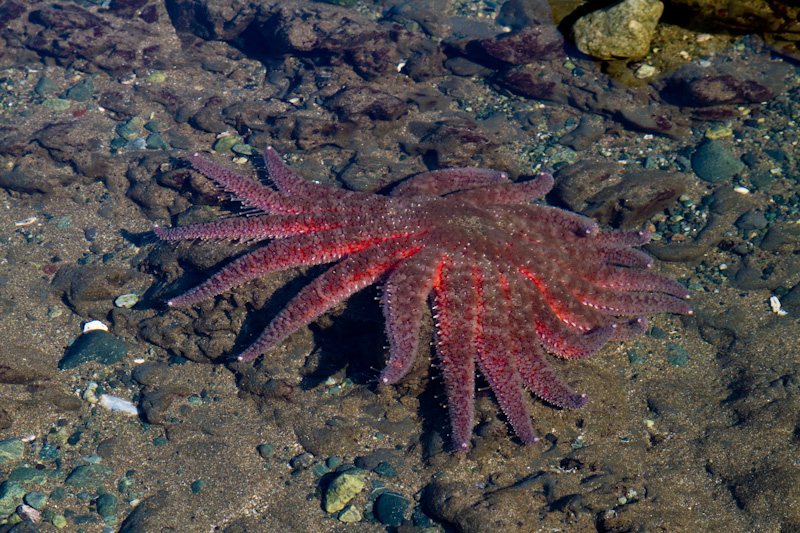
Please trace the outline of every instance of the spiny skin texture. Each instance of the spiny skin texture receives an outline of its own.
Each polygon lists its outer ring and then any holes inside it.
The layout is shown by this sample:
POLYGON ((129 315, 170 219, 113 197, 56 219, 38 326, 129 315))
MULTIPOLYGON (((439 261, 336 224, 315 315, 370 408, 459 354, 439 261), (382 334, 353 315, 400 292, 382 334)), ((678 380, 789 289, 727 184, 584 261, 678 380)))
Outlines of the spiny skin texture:
POLYGON ((295 331, 344 299, 375 282, 385 280, 382 301, 390 347, 390 360, 378 379, 382 385, 394 384, 410 370, 416 356, 424 307, 430 296, 434 308, 437 353, 441 363, 455 449, 468 451, 474 422, 475 364, 484 374, 515 433, 526 443, 537 442, 524 389, 557 406, 574 409, 584 407, 588 396, 573 391, 549 366, 547 353, 572 360, 587 357, 612 340, 623 340, 645 332, 647 314, 662 312, 690 314, 687 290, 676 281, 650 271, 652 259, 635 248, 649 241, 649 232, 601 230, 591 219, 565 210, 528 203, 548 193, 554 178, 546 173, 531 181, 511 184, 505 173, 487 169, 453 168, 423 173, 398 185, 390 196, 340 190, 307 181, 288 168, 274 149, 267 146, 263 157, 277 191, 193 155, 190 164, 247 205, 266 214, 171 229, 155 227, 155 234, 163 240, 208 239, 272 240, 267 244, 231 262, 205 282, 168 302, 170 306, 189 306, 267 273, 304 265, 334 263, 332 267, 300 291, 272 321, 256 341, 237 357, 246 362, 270 351, 295 331))

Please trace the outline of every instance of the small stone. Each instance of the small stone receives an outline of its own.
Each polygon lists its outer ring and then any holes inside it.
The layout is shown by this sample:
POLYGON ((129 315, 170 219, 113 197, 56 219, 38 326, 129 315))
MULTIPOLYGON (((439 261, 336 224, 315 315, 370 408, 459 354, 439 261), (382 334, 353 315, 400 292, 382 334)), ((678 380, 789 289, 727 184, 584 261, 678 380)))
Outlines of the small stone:
POLYGON ((389 492, 379 496, 375 503, 374 510, 375 516, 382 524, 390 526, 396 526, 401 524, 408 509, 410 501, 398 494, 389 492))
POLYGON ((4 440, 0 440, 0 465, 10 461, 22 459, 24 452, 24 442, 20 439, 8 439, 4 440))
POLYGON ((59 89, 58 85, 56 84, 46 76, 42 76, 37 83, 34 89, 37 95, 42 96, 54 93, 58 91, 59 89))
POLYGON ((114 301, 115 306, 129 309, 133 307, 138 301, 138 295, 134 293, 129 293, 118 296, 114 301))
POLYGON ((118 339, 108 332, 101 330, 93 330, 79 336, 67 350, 63 358, 59 361, 58 366, 60 370, 73 368, 89 361, 95 361, 104 365, 111 365, 121 362, 127 354, 129 349, 127 343, 118 339))
POLYGON ((649 78, 653 76, 658 72, 657 68, 652 65, 647 64, 643 64, 636 70, 634 76, 638 79, 645 79, 649 78))
POLYGON ((363 517, 363 515, 359 509, 353 505, 349 505, 344 509, 341 512, 338 516, 339 520, 344 523, 353 523, 361 521, 363 517))
POLYGON ((192 492, 196 494, 200 493, 205 486, 206 486, 207 482, 203 480, 196 480, 191 484, 191 488, 192 492))
POLYGON ((240 142, 239 138, 235 136, 225 136, 218 139, 213 145, 213 149, 218 152, 224 152, 228 151, 235 145, 240 142))
POLYGON ((262 458, 266 460, 270 460, 275 454, 274 447, 270 444, 262 444, 257 447, 257 451, 262 458))
POLYGON ((681 346, 675 343, 668 343, 666 348, 667 350, 667 362, 672 365, 678 367, 684 366, 688 362, 689 358, 687 350, 681 346))
POLYGON ((48 500, 48 496, 42 492, 32 491, 24 496, 23 501, 28 505, 38 510, 42 510, 45 506, 48 500))
POLYGON ((62 529, 67 526, 67 521, 66 519, 63 515, 59 514, 58 515, 54 515, 51 521, 54 526, 59 529, 62 529))
POLYGON ((122 477, 119 481, 117 485, 117 489, 120 493, 124 493, 130 490, 133 486, 135 484, 135 480, 131 477, 125 476, 127 477, 122 477))
POLYGON ((100 485, 113 476, 113 473, 109 467, 101 464, 90 464, 77 467, 72 471, 65 481, 67 485, 78 488, 93 488, 100 485))
POLYGON ((324 504, 326 512, 333 513, 340 511, 364 488, 365 484, 366 473, 362 470, 354 469, 341 474, 333 480, 326 491, 324 504))
POLYGON ((390 464, 386 462, 381 462, 372 470, 377 474, 382 477, 393 478, 397 476, 397 470, 390 464))
POLYGON ((54 111, 66 111, 71 105, 69 100, 58 98, 46 98, 42 103, 43 106, 54 111))
POLYGON ((231 150, 237 154, 246 155, 251 155, 255 153, 255 150, 249 144, 241 143, 237 143, 232 146, 231 150))
POLYGON ((735 224, 739 229, 746 230, 752 230, 763 229, 767 227, 769 223, 763 213, 755 211, 748 211, 741 216, 736 222, 735 224))
POLYGON ((151 133, 145 140, 147 149, 156 149, 165 150, 170 147, 159 133, 151 133))
POLYGON ((104 518, 116 515, 118 508, 118 501, 117 497, 109 493, 106 493, 97 498, 96 502, 97 512, 104 518))
POLYGON ((22 503, 25 492, 24 486, 20 483, 5 481, 0 486, 0 517, 6 517, 12 513, 22 503))
POLYGON ((307 468, 313 464, 314 460, 314 456, 311 454, 306 452, 295 457, 291 460, 291 466, 296 469, 303 469, 307 468))
POLYGON ((40 485, 46 482, 49 477, 45 471, 30 467, 20 467, 22 468, 17 468, 10 472, 8 476, 8 481, 30 484, 40 485))
POLYGON ((154 72, 145 77, 145 80, 152 83, 163 83, 166 79, 166 75, 162 72, 154 72))
POLYGON ((692 169, 699 178, 705 181, 713 183, 718 183, 730 180, 744 168, 744 163, 727 149, 721 140, 713 139, 702 144, 692 155, 691 159, 692 169))
POLYGON ((94 84, 90 77, 79 82, 71 88, 67 90, 66 95, 68 99, 78 102, 84 102, 90 99, 94 90, 94 84))

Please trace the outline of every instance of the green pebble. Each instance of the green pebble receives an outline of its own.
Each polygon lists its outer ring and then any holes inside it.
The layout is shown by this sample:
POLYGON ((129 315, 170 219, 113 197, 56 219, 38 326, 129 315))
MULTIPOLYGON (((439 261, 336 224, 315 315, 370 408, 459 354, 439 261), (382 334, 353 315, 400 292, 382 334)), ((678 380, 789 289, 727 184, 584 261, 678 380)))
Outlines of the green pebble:
POLYGON ((353 505, 348 505, 338 516, 339 520, 344 523, 353 523, 362 521, 363 516, 361 512, 358 508, 353 505))
POLYGON ((108 479, 112 477, 113 474, 110 468, 101 464, 91 464, 80 466, 73 470, 67 478, 64 484, 78 488, 91 488, 99 486, 108 479))
POLYGON ((37 95, 42 96, 52 93, 57 92, 59 88, 57 84, 56 84, 46 76, 42 76, 37 83, 34 89, 37 95))
POLYGON ((148 131, 155 133, 158 133, 160 130, 160 123, 157 121, 150 121, 146 123, 145 123, 143 127, 148 131))
POLYGON ((189 397, 187 401, 191 405, 197 407, 202 406, 203 402, 203 400, 200 396, 196 395, 194 395, 189 397))
POLYGON ((38 510, 42 510, 45 506, 48 500, 48 496, 42 492, 32 491, 24 496, 24 503, 38 510))
POLYGON ((25 490, 24 486, 20 483, 5 481, 0 486, 0 517, 6 517, 9 515, 22 503, 25 490))
POLYGON ((60 487, 57 487, 52 491, 50 495, 50 499, 54 501, 58 501, 62 500, 65 496, 66 492, 64 488, 59 486, 60 487))
POLYGON ((131 477, 124 477, 119 480, 117 487, 120 493, 124 493, 130 490, 136 481, 131 477))
POLYGON ((70 226, 72 221, 71 216, 67 215, 60 217, 59 219, 56 223, 56 227, 59 229, 68 229, 70 226))
POLYGON ((689 358, 687 350, 675 343, 667 343, 667 362, 672 365, 679 367, 684 366, 688 362, 689 358))
POLYGON ((150 74, 145 78, 146 81, 154 83, 160 83, 165 81, 166 80, 166 76, 164 73, 160 72, 154 72, 150 74))
POLYGON ((167 440, 164 436, 160 436, 153 439, 153 445, 157 447, 162 446, 167 444, 167 440))
POLYGON ((146 147, 149 149, 165 150, 169 148, 167 143, 159 133, 152 133, 146 137, 146 147))
POLYGON ((255 150, 248 144, 238 142, 231 147, 232 151, 238 154, 245 155, 251 155, 255 153, 255 150))
POLYGON ((129 309, 133 307, 138 301, 138 296, 134 293, 127 293, 120 296, 116 298, 114 302, 115 306, 129 309))
POLYGON ((84 102, 90 99, 94 90, 94 84, 90 77, 79 82, 68 90, 66 94, 68 99, 79 102, 84 102))
POLYGON ((364 489, 365 483, 366 473, 361 470, 354 469, 341 474, 332 481, 325 494, 325 510, 329 513, 334 513, 342 510, 347 504, 351 500, 364 489))
POLYGON ((109 493, 106 493, 97 498, 96 503, 98 514, 105 518, 111 516, 115 516, 118 509, 118 501, 117 497, 109 493))
POLYGON ((337 456, 332 456, 327 459, 326 463, 328 467, 332 470, 334 470, 338 468, 343 462, 341 458, 337 456))
POLYGON ((139 129, 130 121, 127 122, 116 127, 116 131, 118 135, 124 139, 129 141, 136 138, 139 134, 139 129))
POLYGON ((67 522, 66 518, 62 515, 61 514, 53 516, 52 523, 56 528, 61 529, 62 529, 67 526, 67 522))
POLYGON ((35 484, 39 485, 45 482, 48 478, 47 474, 43 471, 28 467, 14 469, 8 476, 8 480, 14 482, 35 484))
POLYGON ((69 101, 64 99, 58 98, 46 98, 42 103, 43 106, 54 111, 66 111, 71 105, 69 101))
POLYGON ((20 439, 8 439, 4 440, 0 440, 0 465, 10 461, 22 459, 24 452, 24 442, 20 439))
POLYGON ((386 462, 380 462, 372 471, 382 477, 393 478, 397 476, 397 470, 390 464, 386 462))
POLYGON ((202 480, 196 480, 191 484, 191 488, 192 492, 196 494, 200 493, 207 483, 206 481, 202 480))
POLYGON ((327 465, 323 463, 319 463, 312 468, 312 473, 318 478, 320 478, 326 474, 331 472, 331 469, 327 465))
POLYGON ((258 452, 263 459, 268 460, 272 459, 274 457, 275 453, 274 447, 270 444, 262 444, 257 447, 258 452))
POLYGON ((220 152, 224 152, 228 151, 235 145, 239 142, 239 138, 235 136, 228 136, 219 138, 213 145, 213 150, 220 152))

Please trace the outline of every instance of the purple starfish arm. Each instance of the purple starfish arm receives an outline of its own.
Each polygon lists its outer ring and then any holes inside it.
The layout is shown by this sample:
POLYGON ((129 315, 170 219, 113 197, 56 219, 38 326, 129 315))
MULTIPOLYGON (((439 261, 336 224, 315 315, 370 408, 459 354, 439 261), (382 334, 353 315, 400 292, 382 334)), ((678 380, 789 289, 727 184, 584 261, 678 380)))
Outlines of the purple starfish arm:
POLYGON ((389 276, 384 286, 381 301, 386 323, 387 336, 390 344, 390 359, 379 377, 379 383, 383 385, 395 383, 406 374, 413 364, 417 354, 423 311, 428 297, 431 292, 443 258, 443 253, 432 249, 427 249, 419 252, 413 257, 397 266, 389 276))
POLYGON ((391 269, 400 261, 413 255, 420 249, 420 245, 415 245, 412 240, 403 239, 388 244, 378 253, 363 251, 352 254, 336 264, 301 290, 272 321, 256 341, 238 356, 239 361, 249 361, 272 349, 299 328, 308 324, 332 307, 356 292, 374 283, 378 278, 391 269))
MULTIPOLYGON (((434 285, 434 309, 437 328, 436 343, 445 385, 452 437, 456 451, 465 452, 469 449, 472 430, 474 423, 475 369, 475 358, 477 326, 475 312, 478 301, 475 279, 476 273, 469 267, 455 267, 451 258, 444 263, 438 280, 434 285)), ((464 263, 466 259, 460 258, 459 262, 464 263)))
MULTIPOLYGON (((518 341, 509 322, 511 310, 511 301, 507 280, 495 270, 492 276, 488 278, 481 277, 479 281, 479 296, 482 300, 477 307, 477 328, 478 332, 476 340, 477 363, 487 380, 501 408, 515 432, 524 443, 534 443, 539 440, 534 431, 528 406, 523 394, 524 388, 523 381, 516 365, 519 354, 518 341)), ((479 266, 480 274, 491 273, 494 269, 485 261, 475 261, 479 266)))
POLYGON ((356 228, 344 228, 297 236, 275 241, 235 260, 201 284, 168 302, 169 306, 187 306, 217 295, 239 285, 268 273, 295 267, 313 265, 331 262, 358 251, 372 247, 379 243, 408 236, 391 232, 377 233, 369 228, 360 227, 356 228))
POLYGON ((309 215, 264 215, 245 218, 232 218, 221 221, 170 228, 164 228, 156 225, 153 229, 157 237, 163 240, 179 240, 194 239, 211 240, 236 239, 244 241, 259 240, 270 238, 279 238, 338 228, 352 224, 347 217, 327 214, 321 215, 317 214, 309 215))
POLYGON ((484 187, 479 190, 472 190, 455 193, 450 198, 478 205, 496 205, 524 203, 538 199, 547 194, 552 188, 554 183, 553 176, 548 173, 542 173, 536 179, 525 182, 484 187))
POLYGON ((392 191, 391 196, 396 197, 431 196, 441 196, 456 191, 476 188, 508 182, 508 173, 490 169, 466 167, 464 168, 452 168, 423 172, 396 185, 392 191))

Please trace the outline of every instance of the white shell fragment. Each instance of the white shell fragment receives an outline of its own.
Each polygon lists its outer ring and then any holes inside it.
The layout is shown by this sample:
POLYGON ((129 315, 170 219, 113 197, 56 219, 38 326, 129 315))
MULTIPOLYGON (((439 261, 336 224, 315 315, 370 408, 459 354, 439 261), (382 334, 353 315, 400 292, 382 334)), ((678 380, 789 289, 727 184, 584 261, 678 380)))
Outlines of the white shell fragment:
POLYGON ((87 332, 95 330, 99 330, 108 331, 108 327, 102 322, 98 320, 95 320, 88 322, 84 325, 83 329, 83 333, 87 333, 87 332))
POLYGON ((788 314, 788 312, 782 308, 781 302, 777 296, 771 296, 769 300, 771 309, 773 313, 775 313, 780 316, 784 316, 788 314))
POLYGON ((104 394, 102 394, 99 400, 100 405, 112 411, 118 411, 123 412, 131 416, 139 416, 139 410, 137 406, 130 401, 116 396, 104 394))

